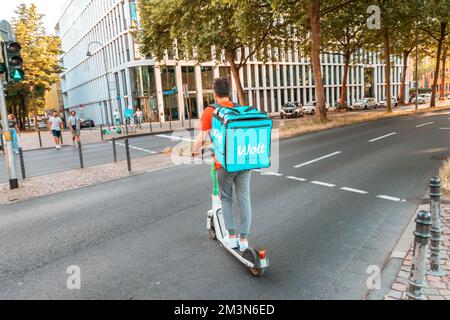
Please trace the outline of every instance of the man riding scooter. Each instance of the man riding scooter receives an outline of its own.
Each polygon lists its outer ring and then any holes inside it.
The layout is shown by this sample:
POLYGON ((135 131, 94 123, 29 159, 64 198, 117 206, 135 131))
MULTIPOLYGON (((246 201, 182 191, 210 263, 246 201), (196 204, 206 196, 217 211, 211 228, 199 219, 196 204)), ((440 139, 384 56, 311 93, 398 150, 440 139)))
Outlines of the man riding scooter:
MULTIPOLYGON (((251 171, 247 170, 236 172, 227 172, 213 155, 214 167, 217 177, 223 214, 225 219, 225 224, 228 231, 228 237, 224 239, 226 244, 233 249, 238 249, 243 252, 249 247, 248 239, 251 223, 251 196, 250 191, 251 171), (237 197, 241 217, 240 232, 239 237, 237 234, 232 208, 233 198, 233 186, 234 186, 237 197)), ((204 111, 200 120, 199 129, 201 131, 194 143, 192 152, 193 156, 198 155, 212 129, 212 123, 215 106, 208 106, 204 111)), ((236 106, 230 99, 231 86, 227 78, 219 78, 214 80, 214 98, 216 105, 221 107, 232 108, 236 106)))

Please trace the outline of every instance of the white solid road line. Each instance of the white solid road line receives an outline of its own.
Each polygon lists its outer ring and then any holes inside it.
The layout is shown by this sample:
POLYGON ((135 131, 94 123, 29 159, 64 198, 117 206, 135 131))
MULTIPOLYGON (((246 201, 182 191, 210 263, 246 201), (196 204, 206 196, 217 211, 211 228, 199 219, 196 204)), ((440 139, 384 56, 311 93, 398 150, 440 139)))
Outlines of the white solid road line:
POLYGON ((323 160, 328 158, 342 153, 341 151, 337 151, 337 152, 332 153, 310 161, 296 165, 294 168, 298 168, 314 163, 318 161, 323 160))
POLYGON ((194 142, 195 140, 193 139, 180 137, 168 135, 163 134, 160 134, 156 135, 157 137, 166 138, 168 139, 181 141, 194 142))
POLYGON ((402 199, 395 197, 388 196, 384 195, 378 195, 377 198, 393 201, 398 202, 402 201, 402 199))
POLYGON ((377 138, 370 140, 369 141, 369 142, 373 142, 387 137, 392 136, 397 134, 397 132, 393 132, 388 134, 387 134, 377 138))
POLYGON ((342 187, 344 188, 341 188, 341 190, 347 191, 360 194, 368 194, 368 192, 361 190, 345 187, 342 187))
POLYGON ((416 128, 418 128, 429 125, 436 123, 434 122, 426 122, 428 123, 424 123, 416 126, 416 128))
POLYGON ((323 182, 319 181, 313 181, 310 183, 323 186, 328 187, 335 187, 335 185, 333 184, 323 182))
MULTIPOLYGON (((129 145, 130 148, 136 150, 152 154, 157 154, 158 152, 153 151, 137 147, 131 146, 133 145, 129 145)), ((125 147, 125 144, 117 142, 116 143, 116 144, 121 146, 125 147)), ((112 143, 110 140, 109 143, 112 143)))
POLYGON ((292 180, 300 181, 303 182, 308 180, 306 179, 292 176, 288 176, 285 178, 292 180))

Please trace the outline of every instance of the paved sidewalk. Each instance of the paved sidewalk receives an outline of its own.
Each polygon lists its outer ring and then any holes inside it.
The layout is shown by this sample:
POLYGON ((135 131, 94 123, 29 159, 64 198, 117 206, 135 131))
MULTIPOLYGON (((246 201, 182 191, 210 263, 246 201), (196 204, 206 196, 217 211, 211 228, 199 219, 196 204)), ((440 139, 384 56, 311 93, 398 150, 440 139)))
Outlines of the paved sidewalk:
MULTIPOLYGON (((400 270, 394 283, 393 283, 389 292, 384 298, 386 300, 400 300, 406 298, 406 292, 408 285, 408 280, 412 263, 412 248, 413 244, 412 242, 409 251, 405 252, 405 256, 400 270)), ((450 243, 449 239, 450 235, 450 204, 441 203, 441 215, 442 223, 441 227, 442 231, 441 238, 441 269, 449 273, 450 274, 450 243)), ((427 275, 427 287, 423 290, 427 300, 450 300, 450 275, 439 277, 427 275)), ((411 225, 406 231, 412 235, 406 234, 404 235, 409 238, 413 242, 412 230, 415 225, 411 225)), ((430 210, 429 204, 419 206, 417 212, 421 210, 430 210)), ((427 259, 427 269, 428 267, 429 259, 427 259)))
POLYGON ((9 183, 0 183, 0 205, 24 200, 70 190, 117 179, 131 175, 154 170, 171 166, 172 162, 171 157, 166 155, 151 155, 153 156, 141 157, 138 161, 132 160, 132 174, 127 171, 127 162, 123 161, 102 165, 56 173, 43 176, 34 177, 19 181, 20 189, 9 190, 9 183))

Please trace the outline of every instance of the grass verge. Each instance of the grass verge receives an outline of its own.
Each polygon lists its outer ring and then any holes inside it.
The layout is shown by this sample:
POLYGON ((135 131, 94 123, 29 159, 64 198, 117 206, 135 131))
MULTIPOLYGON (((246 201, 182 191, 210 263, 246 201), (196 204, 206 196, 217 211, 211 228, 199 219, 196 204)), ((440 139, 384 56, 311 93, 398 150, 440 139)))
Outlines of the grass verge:
POLYGON ((431 112, 449 109, 450 105, 449 105, 417 110, 397 111, 391 113, 383 112, 342 112, 344 113, 330 112, 328 115, 328 122, 322 122, 315 117, 306 117, 298 119, 286 120, 282 126, 280 126, 280 138, 284 139, 309 133, 321 131, 333 128, 343 127, 356 124, 386 119, 431 112))

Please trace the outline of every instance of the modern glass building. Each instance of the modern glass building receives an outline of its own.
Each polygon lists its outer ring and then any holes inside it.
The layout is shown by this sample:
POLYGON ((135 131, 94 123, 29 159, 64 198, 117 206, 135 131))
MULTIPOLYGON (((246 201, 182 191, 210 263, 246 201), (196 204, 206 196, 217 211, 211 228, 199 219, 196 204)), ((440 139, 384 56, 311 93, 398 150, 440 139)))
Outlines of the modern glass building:
MULTIPOLYGON (((78 111, 84 117, 93 119, 97 124, 112 122, 112 113, 117 110, 124 115, 124 109, 142 107, 146 120, 159 121, 178 120, 189 115, 193 118, 198 118, 206 106, 213 101, 212 81, 215 77, 229 76, 233 84, 233 98, 237 101, 237 94, 229 66, 220 59, 200 64, 179 59, 177 51, 163 61, 156 61, 141 54, 131 31, 139 22, 137 2, 133 0, 69 0, 65 6, 56 28, 57 34, 61 37, 63 54, 60 60, 65 70, 61 77, 64 106, 67 113, 72 110, 78 111)), ((274 61, 266 63, 250 58, 247 64, 240 71, 242 81, 249 103, 269 113, 278 113, 283 104, 289 101, 299 101, 303 103, 314 100, 315 92, 310 62, 295 47, 284 50, 272 47, 274 61)), ((384 98, 385 87, 384 76, 386 69, 379 54, 362 52, 355 56, 349 70, 347 94, 347 103, 352 104, 355 100, 366 97, 384 98)), ((330 105, 334 105, 339 97, 344 66, 341 55, 323 54, 322 59, 326 99, 330 105)), ((393 57, 393 66, 391 73, 393 96, 399 96, 402 67, 402 59, 393 57)))

